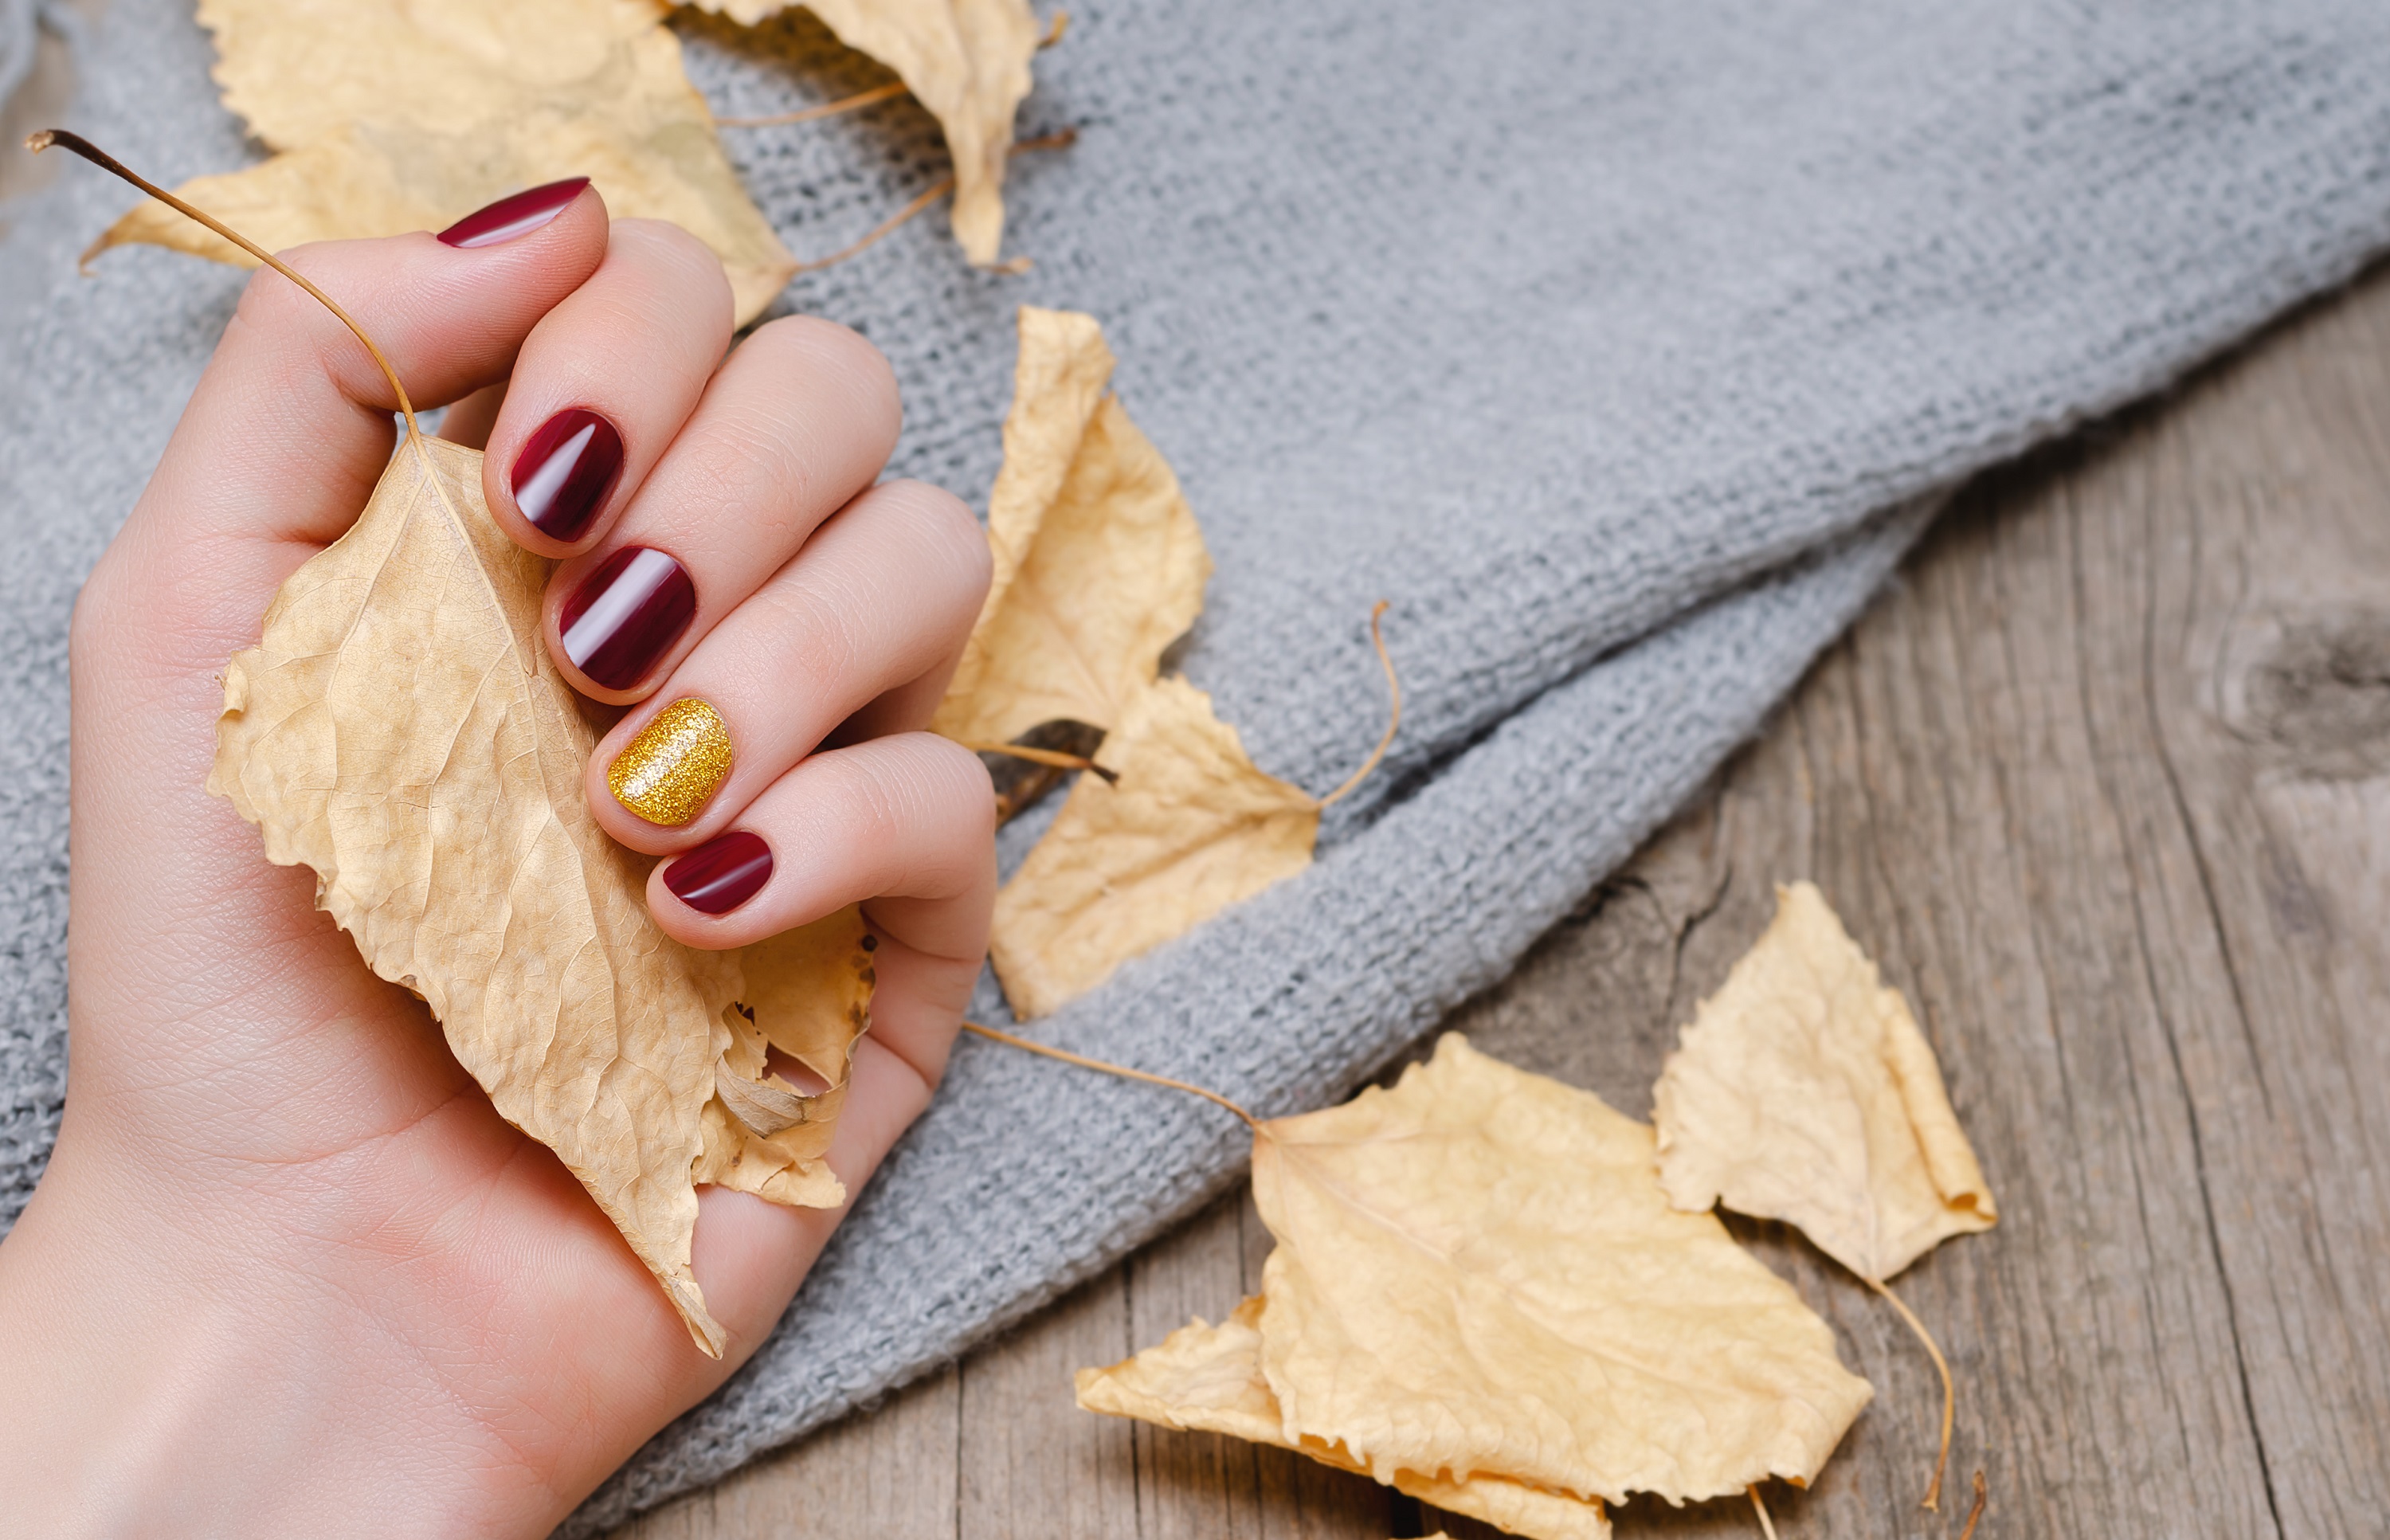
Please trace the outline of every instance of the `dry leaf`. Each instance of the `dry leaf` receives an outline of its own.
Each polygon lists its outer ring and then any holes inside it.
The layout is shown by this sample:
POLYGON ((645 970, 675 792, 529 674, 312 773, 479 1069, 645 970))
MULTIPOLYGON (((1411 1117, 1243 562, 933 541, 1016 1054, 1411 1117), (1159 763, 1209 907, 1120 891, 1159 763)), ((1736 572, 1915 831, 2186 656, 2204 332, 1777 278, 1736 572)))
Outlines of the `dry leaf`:
MULTIPOLYGON (((842 43, 887 65, 941 124, 957 173, 952 227, 970 262, 980 266, 995 264, 1000 250, 1004 218, 1001 192, 1016 109, 1032 89, 1030 60, 1039 45, 1041 34, 1027 0, 803 0, 842 43)), ((750 26, 791 6, 794 0, 695 0, 700 7, 750 26)))
POLYGON ((1110 730, 1121 725, 1136 697, 1155 679, 1162 655, 1199 615, 1211 565, 1199 529, 1170 467, 1105 390, 1115 362, 1093 316, 1022 306, 1013 402, 1003 429, 1003 463, 990 497, 988 529, 994 562, 990 592, 932 727, 957 741, 1004 743, 1046 722, 1069 719, 1110 730))
POLYGON ((649 859, 613 843, 587 813, 581 776, 597 737, 543 645, 540 603, 552 563, 517 548, 487 514, 480 453, 431 439, 401 449, 352 531, 294 572, 268 609, 260 645, 230 660, 211 789, 263 830, 268 858, 317 872, 317 904, 352 935, 372 970, 421 995, 502 1117, 556 1151, 660 1281, 703 1349, 718 1356, 725 1340, 689 1271, 697 1161, 713 1161, 722 1179, 790 1203, 841 1200, 819 1158, 837 1103, 817 1097, 800 1122, 757 1136, 723 1097, 726 1087, 752 1118, 773 1092, 757 1042, 771 1041, 838 1082, 872 982, 853 910, 755 949, 755 989, 742 988, 741 956, 684 948, 657 930, 644 903, 649 859), (732 1004, 752 992, 752 1024, 732 1004))
POLYGON ((1301 790, 1253 767, 1234 729, 1215 719, 1207 695, 1174 676, 1143 689, 1094 758, 1118 783, 1082 774, 1055 820, 996 899, 990 953, 1012 1008, 1023 1020, 1044 1014, 1101 982, 1124 960, 1172 938, 1310 864, 1321 804, 1301 790))
MULTIPOLYGON (((741 324, 756 316, 785 285, 797 264, 744 192, 715 138, 710 111, 683 72, 678 42, 662 23, 668 8, 651 0, 512 0, 499 6, 470 0, 201 0, 198 15, 214 34, 225 101, 276 155, 247 171, 193 179, 176 191, 271 250, 320 239, 378 237, 443 227, 497 198, 533 185, 576 175, 590 176, 614 216, 668 219, 700 237, 725 263, 741 324)), ((85 255, 128 241, 160 245, 238 265, 255 265, 246 252, 151 200, 124 216, 85 255)))
POLYGON ((1212 564, 1173 471, 1105 390, 1114 364, 1098 324, 1087 315, 1022 307, 1014 399, 1004 430, 1005 458, 990 500, 991 591, 932 727, 966 744, 1002 745, 1050 722, 1086 724, 1108 733, 1093 762, 1113 778, 1083 776, 1056 819, 997 899, 990 953, 1017 1018, 1042 1016, 1102 982, 1121 964, 1309 865, 1322 802, 1257 770, 1203 694, 1178 679, 1156 680, 1162 655, 1198 616, 1212 564))
POLYGON ((791 1206, 833 1208, 846 1201, 845 1188, 824 1161, 847 1089, 854 1044, 867 1028, 875 975, 872 939, 857 908, 851 906, 815 923, 739 951, 745 979, 741 1003, 719 1019, 714 1098, 704 1110, 702 1152, 692 1173, 697 1183, 718 1183, 791 1206), (766 1072, 766 1048, 777 1048, 819 1078, 826 1089, 809 1095, 766 1072))
POLYGON ((1393 1091, 1372 1089, 1342 1107, 1270 1123, 1255 1143, 1253 1181, 1261 1215, 1280 1244, 1266 1264, 1261 1366, 1282 1411, 1284 1437, 1342 1444, 1382 1481, 1407 1469, 1463 1481, 1483 1474, 1613 1503, 1638 1490, 1677 1501, 1734 1494, 1772 1476, 1806 1482, 1873 1392, 1837 1360, 1831 1331, 1785 1284, 1735 1244, 1714 1216, 1675 1211, 1654 1177, 1652 1132, 1585 1093, 1498 1063, 1447 1034, 1428 1064, 1411 1066, 1393 1091))
POLYGON ((1990 1228, 1998 1218, 1991 1193, 1949 1102, 1934 1056, 1899 991, 1889 988, 1812 884, 1780 887, 1777 918, 1685 1031, 1654 1091, 1663 1184, 1678 1209, 1707 1211, 1716 1201, 1741 1213, 1791 1222, 1854 1274, 1881 1283, 1948 1236, 1990 1228))
MULTIPOLYGON (((1108 1369, 1082 1369, 1076 1377, 1077 1404, 1091 1411, 1144 1420, 1167 1428, 1219 1432, 1257 1444, 1292 1449, 1338 1469, 1367 1474, 1367 1468, 1341 1445, 1310 1439, 1290 1442, 1283 1431, 1283 1414, 1260 1367, 1262 1297, 1245 1300, 1217 1328, 1201 1320, 1170 1335, 1163 1342, 1108 1369)), ((1484 1474, 1458 1482, 1403 1469, 1391 1483, 1399 1491, 1442 1508, 1540 1540, 1609 1540, 1612 1532, 1600 1502, 1581 1500, 1484 1474)))

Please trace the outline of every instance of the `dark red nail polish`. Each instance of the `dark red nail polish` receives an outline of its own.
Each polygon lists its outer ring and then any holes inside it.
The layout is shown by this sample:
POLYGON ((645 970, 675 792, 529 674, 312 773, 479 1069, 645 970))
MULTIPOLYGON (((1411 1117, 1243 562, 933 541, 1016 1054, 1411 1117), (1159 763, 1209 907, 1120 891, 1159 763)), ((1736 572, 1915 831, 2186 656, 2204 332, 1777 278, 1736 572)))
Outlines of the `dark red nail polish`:
POLYGON ((622 436, 607 419, 586 409, 572 408, 555 414, 535 431, 519 454, 512 471, 511 489, 519 510, 533 527, 558 542, 570 544, 584 534, 606 502, 624 461, 622 436))
POLYGON ((500 244, 532 233, 553 220, 590 185, 586 176, 548 183, 503 198, 468 215, 438 234, 437 238, 450 246, 464 249, 478 249, 500 244))
POLYGON ((595 683, 612 690, 628 690, 638 685, 679 638, 694 618, 697 597, 692 581, 680 563, 661 550, 628 546, 614 553, 585 578, 569 597, 559 616, 562 648, 570 661, 595 683))
POLYGON ((712 916, 728 913, 752 898, 766 883, 774 868, 774 859, 766 842, 756 834, 733 829, 674 861, 664 871, 664 884, 687 905, 712 916))

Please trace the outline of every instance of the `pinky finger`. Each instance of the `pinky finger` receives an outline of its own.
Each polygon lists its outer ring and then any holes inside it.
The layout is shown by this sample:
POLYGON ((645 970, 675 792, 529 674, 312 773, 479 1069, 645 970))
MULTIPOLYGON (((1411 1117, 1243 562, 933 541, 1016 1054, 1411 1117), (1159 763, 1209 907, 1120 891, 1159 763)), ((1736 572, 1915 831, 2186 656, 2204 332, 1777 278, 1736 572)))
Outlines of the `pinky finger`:
POLYGON ((713 950, 749 944, 858 903, 880 938, 872 1034, 934 1086, 985 953, 996 879, 993 841, 995 798, 978 756, 942 738, 916 731, 815 754, 790 770, 749 804, 727 832, 659 867, 650 878, 648 902, 662 930, 685 943, 713 950))
POLYGON ((725 834, 657 867, 649 880, 649 907, 662 929, 685 944, 713 950, 746 945, 821 918, 851 904, 875 900, 874 914, 898 943, 932 956, 975 960, 984 953, 994 890, 994 796, 978 756, 934 734, 916 732, 878 738, 809 756, 756 796, 725 834))

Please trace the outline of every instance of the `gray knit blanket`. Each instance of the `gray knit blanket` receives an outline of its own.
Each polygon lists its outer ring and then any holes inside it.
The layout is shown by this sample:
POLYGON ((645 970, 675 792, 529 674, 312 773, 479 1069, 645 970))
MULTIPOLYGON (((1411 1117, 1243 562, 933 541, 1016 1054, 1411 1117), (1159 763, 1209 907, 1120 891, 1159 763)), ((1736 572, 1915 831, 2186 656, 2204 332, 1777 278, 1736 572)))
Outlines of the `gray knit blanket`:
MULTIPOLYGON (((1340 780, 1379 729, 1383 707, 1365 619, 1380 597, 1411 708, 1389 764, 1327 819, 1316 866, 1149 956, 1035 1029, 1047 1040, 1207 1084, 1268 1114, 1335 1099, 1514 961, 1744 739, 1881 584, 1942 494, 1974 470, 2165 382, 2390 246, 2390 5, 2374 0, 1509 0, 1458 6, 1410 0, 1076 0, 1067 42, 1041 58, 1022 131, 1079 128, 1075 148, 1015 160, 1009 247, 1036 262, 1025 277, 966 271, 935 216, 790 289, 780 304, 859 326, 895 360, 909 414, 895 468, 982 497, 996 468, 1019 302, 1089 310, 1108 327, 1124 404, 1178 468, 1218 562, 1184 666, 1269 771, 1317 790, 1340 780)), ((661 1434, 567 1526, 590 1534, 885 1392, 1034 1309, 1206 1201, 1242 1168, 1248 1137, 1214 1108, 965 1041, 934 1108, 898 1149, 762 1352, 717 1395, 661 1434)), ((71 254, 128 203, 120 187, 76 169, 16 210, 0 256, 0 1226, 19 1213, 45 1160, 65 1093, 66 621, 77 584, 135 498, 233 304, 240 276, 155 250, 115 251, 78 281, 71 254)), ((213 97, 207 44, 176 0, 114 0, 89 38, 73 125, 167 182, 255 156, 213 97)), ((726 131, 750 187, 801 256, 839 248, 938 173, 935 128, 904 104, 805 129, 726 131)), ((802 17, 752 36, 687 19, 691 71, 724 113, 766 111, 834 95, 857 74, 802 17)))

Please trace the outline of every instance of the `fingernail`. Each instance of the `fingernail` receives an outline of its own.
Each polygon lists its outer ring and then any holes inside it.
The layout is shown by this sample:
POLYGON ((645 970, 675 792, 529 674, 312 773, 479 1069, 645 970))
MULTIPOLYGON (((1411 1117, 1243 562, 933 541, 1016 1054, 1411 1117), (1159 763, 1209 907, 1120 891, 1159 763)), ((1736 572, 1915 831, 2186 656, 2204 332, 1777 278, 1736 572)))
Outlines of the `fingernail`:
POLYGON ((623 465, 623 444, 618 430, 605 418, 586 409, 573 408, 557 413, 537 429, 517 456, 510 484, 518 509, 531 524, 551 538, 569 545, 585 532, 603 506, 623 465))
POLYGON ((670 555, 651 548, 632 546, 615 552, 585 579, 568 599, 559 616, 562 648, 568 659, 590 679, 607 689, 627 690, 636 686, 674 646, 692 621, 696 608, 695 587, 685 569, 670 555))
POLYGON ((677 828, 692 821, 731 772, 734 755, 731 739, 722 720, 708 701, 693 697, 677 700, 660 712, 610 764, 608 775, 609 789, 623 805, 651 825, 677 828))
POLYGON ((553 220, 589 186, 589 178, 583 176, 545 184, 505 197, 469 214, 437 234, 438 240, 460 249, 480 249, 503 243, 532 233, 553 220))
POLYGON ((767 882, 775 862, 767 843, 759 836, 742 829, 724 834, 675 860, 664 870, 664 883, 682 903, 707 915, 725 915, 749 900, 767 882))

